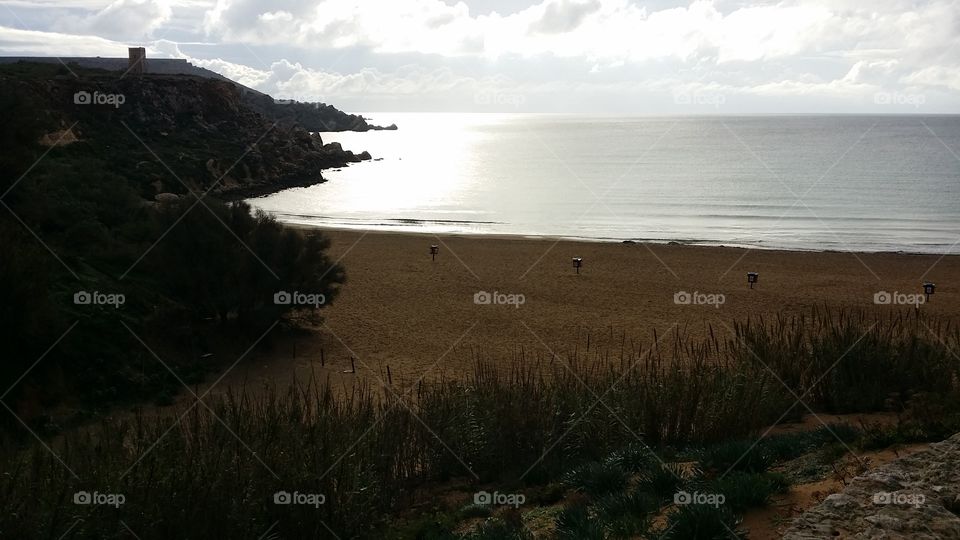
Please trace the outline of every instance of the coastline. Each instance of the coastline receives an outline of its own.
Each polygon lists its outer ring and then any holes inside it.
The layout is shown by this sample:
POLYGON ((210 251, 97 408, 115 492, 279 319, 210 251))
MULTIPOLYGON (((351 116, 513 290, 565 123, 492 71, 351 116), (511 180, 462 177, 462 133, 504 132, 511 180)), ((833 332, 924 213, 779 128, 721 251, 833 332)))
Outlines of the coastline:
MULTIPOLYGON (((575 236, 528 233, 474 232, 436 232, 410 229, 392 230, 390 225, 382 225, 374 228, 361 226, 351 227, 340 224, 333 225, 277 220, 285 226, 306 231, 315 230, 334 234, 348 232, 405 235, 429 237, 483 238, 505 240, 540 240, 554 242, 561 242, 640 245, 671 245, 710 248, 737 249, 791 253, 843 253, 859 255, 878 254, 905 255, 913 256, 956 257, 960 256, 960 252, 953 253, 949 252, 893 250, 853 250, 822 248, 805 248, 801 247, 791 248, 757 244, 729 242, 717 243, 711 241, 691 239, 672 239, 666 240, 654 239, 575 236)), ((475 223, 492 223, 490 222, 471 222, 475 223)), ((399 224, 395 227, 405 226, 399 224)))

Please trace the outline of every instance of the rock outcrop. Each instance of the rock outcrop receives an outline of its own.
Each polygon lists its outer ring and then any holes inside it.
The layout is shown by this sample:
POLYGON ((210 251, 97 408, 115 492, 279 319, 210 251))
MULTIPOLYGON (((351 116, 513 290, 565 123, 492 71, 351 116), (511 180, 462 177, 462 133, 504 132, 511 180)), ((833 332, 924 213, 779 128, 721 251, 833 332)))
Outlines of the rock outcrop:
POLYGON ((11 99, 27 110, 37 111, 38 140, 50 146, 68 132, 69 148, 85 158, 97 158, 110 163, 113 170, 137 181, 144 199, 152 202, 159 193, 185 194, 189 191, 208 192, 229 200, 323 182, 321 171, 370 158, 368 153, 355 154, 335 144, 324 144, 319 135, 296 125, 287 125, 267 117, 250 107, 243 88, 228 81, 184 75, 156 75, 119 78, 113 73, 88 70, 60 74, 53 65, 16 65, 0 71, 0 85, 5 99, 11 99))
POLYGON ((330 105, 323 103, 309 103, 286 100, 275 100, 271 97, 263 94, 251 93, 245 93, 243 101, 253 109, 266 117, 283 125, 290 126, 296 125, 313 132, 362 131, 381 130, 396 130, 397 126, 393 124, 383 127, 370 124, 360 115, 347 114, 330 105))
POLYGON ((942 442, 931 445, 930 449, 898 459, 855 478, 842 492, 828 496, 823 502, 795 519, 783 538, 789 540, 838 539, 960 539, 960 438, 958 434, 942 442))

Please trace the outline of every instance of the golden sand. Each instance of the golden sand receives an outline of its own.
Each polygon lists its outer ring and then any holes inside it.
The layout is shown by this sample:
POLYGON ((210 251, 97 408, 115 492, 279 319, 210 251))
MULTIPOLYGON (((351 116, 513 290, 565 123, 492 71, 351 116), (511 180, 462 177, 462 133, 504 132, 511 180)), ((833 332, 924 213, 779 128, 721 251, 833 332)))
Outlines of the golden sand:
POLYGON ((229 373, 222 386, 269 381, 282 386, 294 376, 330 375, 336 384, 385 379, 387 366, 396 385, 423 378, 457 377, 472 371, 477 357, 507 364, 516 361, 531 362, 554 353, 563 355, 592 341, 592 351, 607 351, 616 357, 620 346, 650 346, 655 330, 660 337, 679 327, 692 337, 707 337, 709 324, 720 339, 731 335, 733 321, 751 317, 801 313, 816 305, 889 310, 911 310, 910 306, 874 306, 875 293, 918 294, 924 281, 937 282, 936 294, 919 309, 952 316, 960 313, 960 256, 777 251, 721 247, 585 242, 545 239, 469 236, 442 236, 337 230, 324 230, 333 243, 329 254, 347 268, 348 280, 338 298, 324 312, 325 326, 251 358, 229 373), (498 293, 503 301, 524 299, 522 304, 475 304, 476 293, 498 293), (685 292, 703 302, 723 300, 723 304, 677 304, 674 295, 685 292), (750 290, 746 275, 750 270, 760 273, 757 285, 750 290), (583 265, 578 276, 570 259, 582 256, 583 265), (439 245, 437 260, 431 260, 429 246, 439 245), (349 374, 351 357, 355 357, 356 375, 349 374))

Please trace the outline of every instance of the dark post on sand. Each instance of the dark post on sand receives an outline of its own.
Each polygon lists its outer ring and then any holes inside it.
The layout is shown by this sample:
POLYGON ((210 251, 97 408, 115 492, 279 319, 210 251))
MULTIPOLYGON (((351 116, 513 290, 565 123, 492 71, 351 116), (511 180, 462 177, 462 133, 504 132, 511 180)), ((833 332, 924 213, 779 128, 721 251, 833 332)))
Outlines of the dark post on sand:
POLYGON ((935 284, 931 282, 925 282, 923 285, 924 292, 926 297, 926 301, 929 302, 930 296, 934 294, 935 290, 935 284))
POLYGON ((432 259, 434 262, 437 254, 438 254, 439 250, 439 246, 437 245, 431 245, 430 248, 430 253, 432 257, 432 259))

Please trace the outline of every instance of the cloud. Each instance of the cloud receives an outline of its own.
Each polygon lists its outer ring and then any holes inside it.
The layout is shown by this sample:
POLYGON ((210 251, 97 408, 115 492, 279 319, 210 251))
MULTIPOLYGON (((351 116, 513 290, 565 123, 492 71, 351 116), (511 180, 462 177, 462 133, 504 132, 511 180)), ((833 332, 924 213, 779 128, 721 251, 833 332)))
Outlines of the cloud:
POLYGON ((111 39, 125 39, 136 40, 148 38, 159 28, 170 19, 172 11, 170 5, 164 0, 116 0, 104 8, 91 14, 83 16, 68 15, 54 22, 53 28, 63 33, 78 34, 90 34, 111 39))
POLYGON ((124 56, 126 50, 124 46, 108 39, 92 36, 85 36, 51 32, 45 32, 4 27, 0 27, 0 53, 6 56, 23 55, 21 56, 124 56))
POLYGON ((950 67, 938 66, 931 66, 912 73, 904 77, 901 82, 914 86, 927 87, 941 87, 955 91, 960 91, 960 67, 954 66, 950 67))
MULTIPOLYGON (((729 0, 528 0, 516 3, 486 0, 480 10, 475 0, 392 0, 386 3, 349 0, 119 0, 78 11, 79 0, 43 0, 69 14, 41 33, 0 29, 0 49, 13 53, 124 55, 127 39, 152 43, 151 54, 189 58, 195 63, 273 95, 375 107, 486 109, 499 102, 535 110, 616 107, 660 111, 663 100, 677 93, 723 93, 729 104, 779 100, 780 108, 813 107, 817 99, 837 110, 863 102, 877 92, 925 93, 928 106, 948 110, 960 102, 960 2, 948 0, 783 0, 777 2, 729 0), (175 33, 177 42, 155 39, 175 33)), ((35 22, 50 18, 24 17, 35 22)))
POLYGON ((545 4, 544 15, 531 26, 534 32, 551 34, 556 33, 563 33, 571 31, 578 27, 588 15, 600 9, 601 5, 598 0, 591 0, 584 2, 569 0, 555 0, 545 4))

